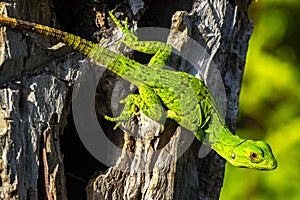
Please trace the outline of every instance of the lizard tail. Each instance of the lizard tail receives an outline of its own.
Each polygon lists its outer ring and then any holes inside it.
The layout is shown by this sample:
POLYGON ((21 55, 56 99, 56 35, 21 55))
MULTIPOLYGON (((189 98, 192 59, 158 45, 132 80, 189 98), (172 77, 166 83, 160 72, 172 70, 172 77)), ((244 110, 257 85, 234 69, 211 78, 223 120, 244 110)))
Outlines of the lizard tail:
POLYGON ((85 39, 80 38, 80 37, 57 29, 42 25, 17 19, 14 18, 4 17, 0 15, 0 24, 13 28, 15 28, 21 30, 25 30, 30 32, 34 32, 59 41, 73 48, 74 49, 79 51, 86 55, 88 55, 95 47, 96 49, 98 45, 92 42, 85 39))
POLYGON ((99 64, 107 68, 117 74, 121 76, 125 74, 129 70, 133 70, 134 67, 130 65, 124 65, 124 63, 131 63, 135 61, 129 59, 124 56, 121 56, 114 52, 104 47, 75 35, 53 28, 46 26, 30 22, 8 17, 4 17, 0 15, 0 24, 13 28, 23 31, 23 30, 35 33, 54 39, 67 45, 74 49, 79 51, 93 59, 99 64))

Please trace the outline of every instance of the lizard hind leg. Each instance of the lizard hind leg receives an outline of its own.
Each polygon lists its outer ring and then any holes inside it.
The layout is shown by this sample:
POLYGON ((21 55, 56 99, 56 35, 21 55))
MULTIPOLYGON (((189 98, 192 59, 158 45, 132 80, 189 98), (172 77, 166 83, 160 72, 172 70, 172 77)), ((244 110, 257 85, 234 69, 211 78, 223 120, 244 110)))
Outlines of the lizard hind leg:
POLYGON ((120 40, 116 42, 116 45, 122 43, 127 46, 133 49, 134 50, 147 54, 154 54, 149 63, 148 66, 155 66, 164 69, 171 55, 172 51, 172 46, 163 42, 155 41, 139 41, 137 35, 135 34, 134 33, 132 29, 128 29, 128 18, 125 19, 124 25, 121 24, 113 14, 109 11, 108 12, 109 14, 112 19, 125 36, 125 40, 120 40))
POLYGON ((162 42, 156 41, 131 41, 126 39, 124 40, 119 40, 116 44, 122 43, 131 48, 142 53, 149 54, 154 54, 154 55, 151 59, 148 65, 150 67, 154 67, 152 66, 158 67, 164 69, 166 64, 167 64, 170 57, 172 53, 172 48, 173 47, 168 44, 162 42))

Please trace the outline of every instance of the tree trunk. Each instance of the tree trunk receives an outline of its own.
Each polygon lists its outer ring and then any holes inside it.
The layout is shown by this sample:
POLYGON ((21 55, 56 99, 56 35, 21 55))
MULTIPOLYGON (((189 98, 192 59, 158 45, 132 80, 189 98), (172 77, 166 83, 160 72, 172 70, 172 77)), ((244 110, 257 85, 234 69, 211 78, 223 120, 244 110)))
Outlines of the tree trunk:
MULTIPOLYGON (((114 124, 103 119, 102 115, 111 112, 111 95, 124 96, 124 90, 131 92, 135 89, 128 83, 109 72, 104 72, 101 77, 94 101, 99 122, 107 137, 117 148, 106 148, 106 161, 114 159, 115 163, 107 163, 88 152, 90 149, 82 139, 76 116, 82 117, 83 113, 78 113, 70 108, 80 97, 76 83, 81 75, 83 66, 94 65, 77 52, 43 36, 1 27, 0 40, 0 107, 1 199, 156 199, 218 199, 222 185, 225 161, 212 150, 206 155, 200 142, 194 139, 193 134, 179 127, 172 121, 167 120, 164 133, 159 133, 159 125, 142 115, 136 119, 132 120, 130 130, 125 129, 113 131, 114 124)), ((178 40, 178 35, 171 33, 167 39, 169 43, 174 44, 179 52, 185 52, 189 37, 204 47, 208 54, 204 56, 187 50, 187 54, 194 55, 201 64, 201 69, 191 68, 191 63, 179 56, 173 56, 170 66, 179 70, 202 76, 208 85, 216 83, 218 74, 211 70, 212 64, 219 70, 226 90, 226 121, 230 128, 234 129, 238 108, 238 99, 248 45, 253 26, 247 15, 248 1, 240 1, 236 6, 234 1, 218 0, 214 1, 208 0, 147 1, 137 0, 121 1, 89 1, 72 0, 58 1, 54 0, 30 1, 15 0, 14 2, 0 3, 1 14, 59 28, 95 42, 100 41, 101 45, 111 46, 118 39, 117 29, 107 14, 106 10, 112 10, 121 21, 127 16, 130 27, 162 27, 183 32, 182 39, 178 40)), ((125 54, 142 62, 148 61, 148 57, 124 48, 125 54)), ((221 102, 225 98, 216 89, 215 95, 221 102)), ((90 127, 85 125, 88 132, 90 127)))

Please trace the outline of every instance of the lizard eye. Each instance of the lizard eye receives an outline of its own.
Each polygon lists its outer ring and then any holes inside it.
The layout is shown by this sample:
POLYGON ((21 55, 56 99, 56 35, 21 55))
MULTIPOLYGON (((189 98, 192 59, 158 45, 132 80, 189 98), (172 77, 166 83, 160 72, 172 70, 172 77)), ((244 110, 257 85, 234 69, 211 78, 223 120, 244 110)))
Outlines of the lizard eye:
POLYGON ((255 159, 256 158, 259 156, 255 153, 253 151, 250 155, 250 157, 255 159))
POLYGON ((231 156, 232 159, 235 159, 236 157, 236 153, 234 151, 231 156))
POLYGON ((257 153, 253 152, 251 152, 249 157, 250 157, 251 162, 258 162, 259 156, 257 153))

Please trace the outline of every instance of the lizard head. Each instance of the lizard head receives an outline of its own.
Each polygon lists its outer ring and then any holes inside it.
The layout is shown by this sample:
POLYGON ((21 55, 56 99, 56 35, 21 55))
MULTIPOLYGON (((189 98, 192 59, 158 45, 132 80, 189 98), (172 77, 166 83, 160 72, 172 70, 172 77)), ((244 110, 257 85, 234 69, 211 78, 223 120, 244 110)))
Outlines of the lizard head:
POLYGON ((277 166, 277 162, 275 158, 269 145, 263 141, 243 140, 243 141, 233 147, 230 152, 227 152, 231 155, 228 155, 227 160, 228 161, 233 165, 239 167, 243 167, 261 170, 272 170, 276 168, 277 166))

